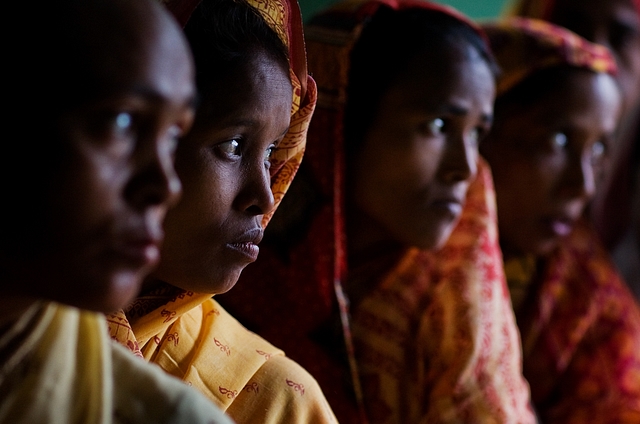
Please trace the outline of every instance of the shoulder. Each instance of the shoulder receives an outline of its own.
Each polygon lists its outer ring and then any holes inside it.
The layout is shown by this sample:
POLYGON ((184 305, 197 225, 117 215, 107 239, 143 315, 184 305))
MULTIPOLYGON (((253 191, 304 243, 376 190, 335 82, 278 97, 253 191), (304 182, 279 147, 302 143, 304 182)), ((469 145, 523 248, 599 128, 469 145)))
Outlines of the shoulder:
POLYGON ((111 348, 113 363, 113 389, 115 422, 158 423, 174 423, 231 424, 231 420, 202 395, 179 380, 168 375, 155 365, 147 363, 116 343, 111 343, 111 348))
POLYGON ((257 371, 248 382, 227 410, 227 413, 239 423, 259 421, 265 423, 285 422, 290 423, 333 423, 337 421, 316 380, 304 369, 298 364, 285 356, 272 356, 257 371))

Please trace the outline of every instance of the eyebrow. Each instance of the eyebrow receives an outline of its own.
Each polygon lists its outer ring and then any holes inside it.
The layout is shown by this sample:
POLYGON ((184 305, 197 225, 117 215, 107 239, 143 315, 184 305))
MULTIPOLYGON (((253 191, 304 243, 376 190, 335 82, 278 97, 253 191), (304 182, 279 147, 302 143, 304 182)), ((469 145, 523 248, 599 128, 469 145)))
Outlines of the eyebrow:
MULTIPOLYGON (((458 105, 452 104, 447 104, 437 109, 437 113, 447 114, 457 116, 464 116, 469 113, 469 109, 458 105)), ((493 114, 482 113, 481 117, 481 121, 484 123, 489 124, 493 122, 493 114)))

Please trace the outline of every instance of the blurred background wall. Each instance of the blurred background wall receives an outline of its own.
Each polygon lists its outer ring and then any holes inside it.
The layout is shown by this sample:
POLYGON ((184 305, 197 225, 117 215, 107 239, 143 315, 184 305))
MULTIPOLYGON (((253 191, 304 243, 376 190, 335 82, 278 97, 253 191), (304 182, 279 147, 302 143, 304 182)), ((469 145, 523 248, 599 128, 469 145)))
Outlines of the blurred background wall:
MULTIPOLYGON (((508 2, 508 0, 435 0, 436 2, 450 5, 471 17, 477 19, 485 19, 495 17, 499 15, 508 2)), ((306 21, 316 13, 322 10, 333 3, 338 0, 299 0, 302 12, 303 18, 306 21)))

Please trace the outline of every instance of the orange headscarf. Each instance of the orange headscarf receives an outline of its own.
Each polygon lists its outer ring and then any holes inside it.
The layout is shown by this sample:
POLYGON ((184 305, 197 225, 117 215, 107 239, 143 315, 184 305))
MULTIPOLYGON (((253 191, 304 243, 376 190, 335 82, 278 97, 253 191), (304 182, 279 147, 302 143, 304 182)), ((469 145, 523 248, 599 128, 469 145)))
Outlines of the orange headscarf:
MULTIPOLYGON (((305 161, 288 197, 272 223, 278 225, 268 228, 258 261, 243 272, 238 287, 217 299, 249 327, 282 348, 317 379, 339 420, 346 423, 364 422, 361 400, 366 387, 360 390, 358 372, 348 316, 349 302, 342 289, 347 277, 344 188, 345 176, 343 123, 351 52, 364 23, 382 6, 393 9, 418 8, 435 10, 456 17, 481 34, 476 25, 452 8, 423 1, 356 1, 337 2, 326 12, 311 20, 306 29, 310 71, 318 83, 318 105, 311 124, 305 161), (286 229, 280 233, 269 231, 281 227, 286 229)), ((523 422, 532 422, 532 414, 527 408, 528 391, 519 374, 519 343, 504 284, 499 249, 496 241, 493 252, 485 259, 498 277, 489 281, 499 287, 489 294, 506 317, 505 347, 512 350, 502 358, 513 366, 510 384, 509 407, 522 412, 523 422)), ((476 185, 479 199, 491 199, 492 185, 481 178, 476 185)), ((487 176, 486 168, 481 163, 482 175, 487 176)))

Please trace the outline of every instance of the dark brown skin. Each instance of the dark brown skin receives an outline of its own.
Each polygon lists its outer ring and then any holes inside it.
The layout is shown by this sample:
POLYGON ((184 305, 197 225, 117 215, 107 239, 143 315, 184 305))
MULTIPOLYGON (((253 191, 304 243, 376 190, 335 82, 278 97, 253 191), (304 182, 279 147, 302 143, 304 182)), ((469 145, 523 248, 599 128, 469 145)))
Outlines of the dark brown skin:
MULTIPOLYGON (((190 128, 194 114, 194 72, 191 58, 180 29, 169 15, 155 3, 149 0, 131 1, 117 0, 112 2, 88 1, 82 4, 82 14, 93 24, 77 25, 77 45, 92 46, 74 65, 83 68, 83 81, 69 83, 69 92, 85 91, 79 84, 89 84, 97 89, 89 91, 59 114, 50 138, 60 143, 53 174, 34 176, 48 182, 51 193, 42 213, 45 224, 39 245, 42 251, 30 258, 22 258, 15 264, 4 264, 3 269, 9 277, 2 285, 2 304, 25 304, 36 299, 48 299, 91 310, 109 312, 125 306, 137 293, 144 278, 157 263, 163 235, 162 224, 166 212, 179 198, 181 187, 173 166, 173 156, 178 137, 190 128)), ((79 46, 67 45, 71 50, 79 46)))
POLYGON ((168 213, 165 225, 166 234, 161 263, 145 284, 150 287, 160 281, 188 290, 202 293, 221 294, 232 288, 243 269, 257 258, 258 246, 263 234, 261 225, 262 217, 274 208, 274 199, 270 188, 269 155, 289 129, 292 100, 292 88, 288 72, 273 59, 259 51, 239 69, 230 71, 227 78, 217 81, 211 89, 215 104, 204 106, 198 113, 193 131, 181 141, 176 154, 176 168, 183 185, 183 197, 177 207, 168 213))
POLYGON ((465 45, 442 52, 425 52, 412 59, 408 68, 382 97, 376 117, 352 165, 351 192, 347 194, 349 223, 349 245, 350 255, 381 245, 414 246, 425 249, 438 248, 445 242, 458 220, 465 202, 467 190, 477 171, 478 141, 491 126, 495 88, 493 76, 486 62, 465 45))
POLYGON ((596 74, 586 70, 575 69, 565 73, 558 83, 536 102, 527 106, 501 105, 496 110, 496 119, 492 130, 480 150, 492 168, 497 199, 500 237, 505 257, 526 254, 544 255, 550 253, 562 238, 569 233, 596 192, 596 184, 605 162, 607 148, 612 142, 619 114, 621 100, 614 79, 606 74, 596 74))

